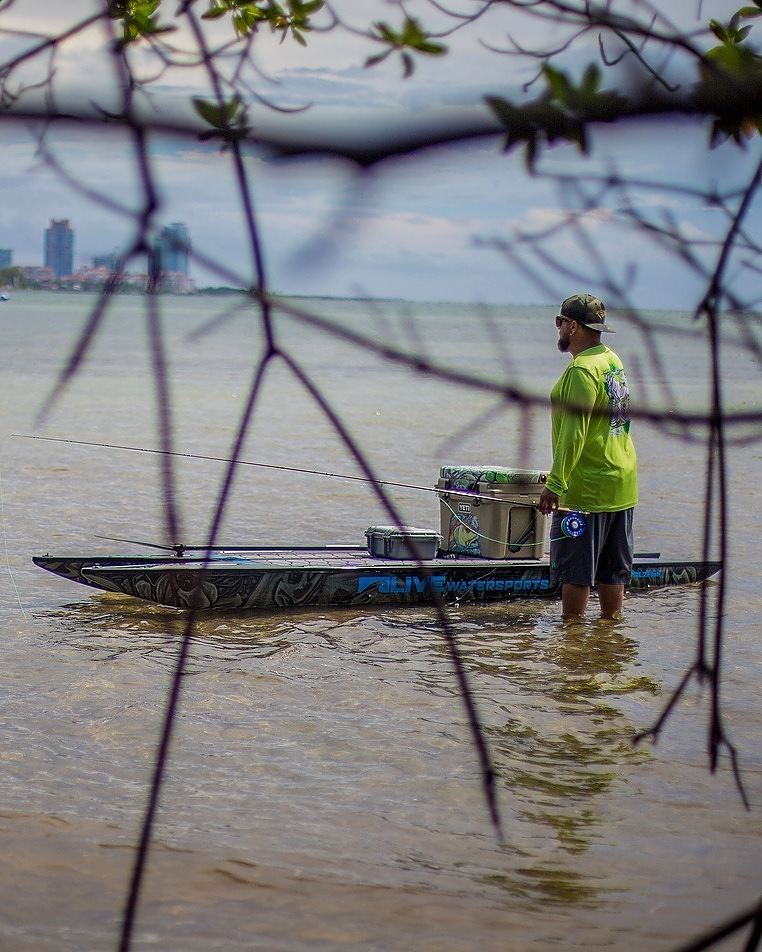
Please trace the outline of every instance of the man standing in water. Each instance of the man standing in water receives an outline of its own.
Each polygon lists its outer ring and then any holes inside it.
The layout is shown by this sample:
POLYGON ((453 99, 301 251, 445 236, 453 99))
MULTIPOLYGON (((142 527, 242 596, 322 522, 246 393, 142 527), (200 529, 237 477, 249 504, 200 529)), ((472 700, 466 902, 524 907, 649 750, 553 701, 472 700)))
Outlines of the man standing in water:
POLYGON ((561 585, 563 619, 580 618, 584 615, 593 583, 597 588, 602 618, 621 619, 625 584, 630 578, 633 555, 633 509, 637 502, 636 452, 630 435, 629 390, 620 358, 601 342, 601 332, 614 332, 607 324, 604 304, 590 294, 576 294, 564 300, 557 321, 559 350, 572 355, 572 360, 551 391, 552 437, 553 463, 538 504, 541 512, 552 515, 550 555, 552 585, 561 585), (582 513, 582 519, 564 521, 560 508, 582 513))

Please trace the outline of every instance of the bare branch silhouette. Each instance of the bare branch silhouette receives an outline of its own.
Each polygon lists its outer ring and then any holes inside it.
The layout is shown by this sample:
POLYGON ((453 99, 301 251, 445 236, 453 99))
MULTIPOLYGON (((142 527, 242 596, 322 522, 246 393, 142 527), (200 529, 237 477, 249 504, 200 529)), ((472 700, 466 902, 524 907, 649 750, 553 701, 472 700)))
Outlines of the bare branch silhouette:
MULTIPOLYGON (((175 480, 174 411, 154 247, 164 200, 150 149, 155 138, 168 134, 188 143, 215 142, 231 168, 248 251, 244 273, 194 248, 191 259, 243 293, 191 334, 194 339, 213 333, 239 313, 259 325, 264 349, 254 362, 210 522, 201 577, 209 565, 268 373, 275 364, 285 367, 364 475, 393 524, 402 526, 401 515, 345 419, 278 334, 281 318, 419 375, 489 396, 493 404, 467 422, 471 433, 507 409, 516 409, 521 421, 520 456, 528 458, 534 409, 547 407, 547 397, 523 386, 506 352, 498 374, 474 373, 440 359, 412 319, 403 319, 396 344, 344 325, 274 293, 248 152, 253 145, 272 159, 321 155, 353 162, 355 199, 371 184, 366 172, 387 160, 477 140, 523 149, 528 173, 558 186, 558 216, 548 224, 517 226, 510 237, 477 237, 473 244, 499 255, 550 301, 568 284, 598 286, 637 331, 656 393, 633 408, 633 418, 653 425, 679 443, 699 445, 706 450, 702 555, 727 565, 729 524, 728 452, 731 448, 762 441, 762 407, 730 409, 723 388, 722 355, 732 346, 762 364, 760 293, 736 288, 737 275, 758 273, 762 244, 749 215, 762 190, 762 160, 743 188, 706 181, 702 187, 618 171, 570 174, 543 162, 558 141, 592 153, 592 133, 676 116, 712 125, 712 143, 728 137, 758 153, 762 119, 762 59, 740 23, 757 15, 752 8, 739 10, 730 21, 681 29, 662 8, 642 0, 623 13, 610 4, 568 3, 563 0, 479 0, 461 11, 439 0, 426 4, 436 24, 429 28, 410 13, 405 2, 392 5, 390 20, 357 27, 329 4, 221 4, 206 12, 193 0, 182 0, 178 9, 103 0, 99 11, 54 32, 0 28, 0 36, 13 40, 13 54, 0 64, 0 124, 36 129, 40 159, 71 190, 130 225, 132 232, 39 412, 44 421, 83 366, 131 261, 149 258, 149 276, 144 311, 154 385, 166 533, 174 545, 182 538, 175 480), (541 88, 533 101, 484 88, 482 103, 412 126, 393 123, 376 135, 321 127, 290 129, 251 115, 254 105, 282 116, 307 110, 313 101, 291 105, 256 57, 261 29, 303 45, 311 31, 344 35, 367 42, 370 68, 390 57, 410 76, 422 59, 449 55, 440 40, 478 29, 501 13, 503 28, 477 38, 482 48, 532 71, 523 89, 541 88), (616 261, 588 227, 603 208, 621 231, 645 241, 702 284, 693 329, 654 328, 632 301, 637 264, 616 261), (127 135, 140 198, 135 209, 67 169, 49 140, 56 127, 127 135), (680 343, 705 333, 709 365, 708 411, 680 409, 665 361, 664 340, 680 343), (90 95, 70 95, 59 77, 60 58, 92 30, 102 30, 112 78, 90 95), (714 207, 722 221, 713 235, 694 235, 668 207, 655 211, 642 202, 643 191, 714 207), (191 108, 162 86, 180 87, 204 74, 191 108), (522 23, 555 28, 546 46, 522 37, 522 23), (561 238, 571 241, 580 255, 567 261, 552 244, 561 238), (565 64, 582 54, 584 72, 565 64), (614 86, 602 88, 601 64, 614 86)), ((633 739, 657 741, 693 681, 710 684, 706 751, 711 772, 727 752, 740 797, 749 808, 736 750, 725 724, 722 691, 727 586, 723 572, 714 591, 700 590, 695 654, 651 727, 633 739)), ((133 941, 142 887, 182 698, 182 677, 193 647, 200 602, 189 609, 172 672, 121 926, 120 949, 127 952, 133 941)), ((478 757, 485 804, 498 838, 502 835, 493 762, 452 623, 440 599, 436 613, 478 757)), ((681 950, 697 952, 752 924, 746 948, 756 948, 762 934, 762 907, 754 907, 681 950)), ((338 207, 313 243, 303 245, 300 260, 325 256, 351 233, 351 221, 338 207)), ((486 316, 482 324, 498 349, 499 335, 486 316)))

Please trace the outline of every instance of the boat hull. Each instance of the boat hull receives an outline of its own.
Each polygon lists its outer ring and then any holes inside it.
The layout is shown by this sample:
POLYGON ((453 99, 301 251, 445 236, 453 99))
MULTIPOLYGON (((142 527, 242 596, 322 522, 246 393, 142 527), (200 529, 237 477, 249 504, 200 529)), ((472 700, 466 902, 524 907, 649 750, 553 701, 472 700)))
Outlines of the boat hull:
MULTIPOLYGON (((549 563, 545 560, 491 560, 456 557, 437 558, 420 563, 372 557, 361 547, 286 549, 250 549, 216 554, 206 566, 196 558, 173 558, 161 562, 149 557, 34 557, 35 564, 65 578, 96 588, 179 609, 277 611, 312 607, 331 608, 373 605, 417 605, 444 602, 488 602, 519 598, 553 598, 560 593, 551 585, 549 563)), ((636 557, 628 589, 641 590, 701 582, 720 571, 720 563, 636 557)))

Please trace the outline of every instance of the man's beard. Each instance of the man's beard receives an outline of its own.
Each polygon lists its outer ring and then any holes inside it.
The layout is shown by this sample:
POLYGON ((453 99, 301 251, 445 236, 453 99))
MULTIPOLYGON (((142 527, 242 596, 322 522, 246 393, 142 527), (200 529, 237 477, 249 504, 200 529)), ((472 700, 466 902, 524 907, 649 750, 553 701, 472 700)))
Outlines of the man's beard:
POLYGON ((560 352, 564 353, 569 350, 569 342, 568 338, 560 338, 557 343, 558 348, 560 352))

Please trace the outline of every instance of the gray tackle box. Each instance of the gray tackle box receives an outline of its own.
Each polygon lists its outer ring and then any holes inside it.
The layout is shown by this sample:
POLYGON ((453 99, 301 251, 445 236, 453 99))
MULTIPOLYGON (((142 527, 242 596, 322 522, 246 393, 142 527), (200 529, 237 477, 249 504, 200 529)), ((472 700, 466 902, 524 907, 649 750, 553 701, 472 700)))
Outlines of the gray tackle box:
POLYGON ((369 553, 374 556, 399 560, 417 559, 428 560, 436 558, 442 539, 441 535, 434 530, 405 526, 401 527, 391 526, 371 526, 365 532, 369 553))

